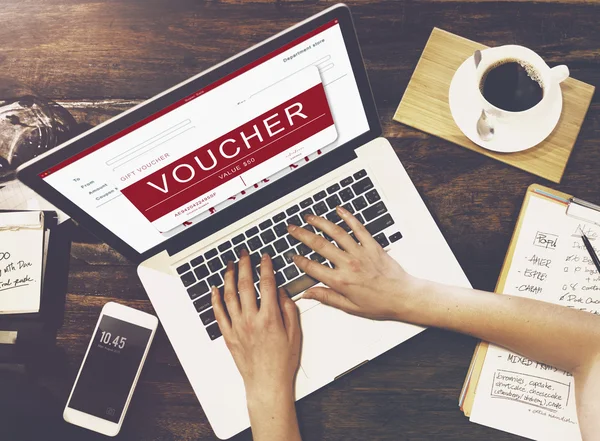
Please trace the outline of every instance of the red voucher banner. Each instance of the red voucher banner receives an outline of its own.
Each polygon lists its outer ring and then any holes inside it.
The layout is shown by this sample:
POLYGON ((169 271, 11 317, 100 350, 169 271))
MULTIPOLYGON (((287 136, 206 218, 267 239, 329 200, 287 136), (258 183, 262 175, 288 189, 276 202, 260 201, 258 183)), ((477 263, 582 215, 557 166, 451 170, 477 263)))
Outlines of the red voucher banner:
POLYGON ((297 145, 330 127, 334 130, 334 123, 322 83, 318 84, 245 123, 125 188, 120 190, 148 220, 152 222, 168 214, 178 210, 185 211, 192 200, 194 205, 202 204, 208 206, 216 193, 218 187, 234 179, 241 179, 246 187, 279 170, 260 170, 262 177, 252 171, 258 166, 265 163, 276 156, 290 164, 299 159, 295 154, 297 145), (245 183, 244 178, 253 181, 245 183))

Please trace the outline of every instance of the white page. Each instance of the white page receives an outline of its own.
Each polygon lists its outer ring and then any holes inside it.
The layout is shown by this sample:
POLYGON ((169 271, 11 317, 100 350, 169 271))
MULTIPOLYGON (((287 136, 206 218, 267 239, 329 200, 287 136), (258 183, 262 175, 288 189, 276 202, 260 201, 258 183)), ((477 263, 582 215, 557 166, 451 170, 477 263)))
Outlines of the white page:
POLYGON ((17 180, 13 180, 5 183, 0 183, 0 209, 5 210, 43 210, 56 211, 59 224, 70 218, 63 212, 47 201, 38 194, 17 180))
MULTIPOLYGON (((532 195, 525 214, 503 293, 532 298, 583 310, 600 316, 600 277, 581 239, 581 231, 585 232, 598 252, 600 248, 600 227, 565 215, 566 206, 537 195, 532 195)), ((471 416, 471 421, 536 440, 582 440, 577 420, 573 377, 569 374, 490 344, 477 388, 471 416)))
POLYGON ((42 214, 38 212, 17 213, 0 213, 0 314, 26 313, 39 312, 40 306, 42 271, 43 229, 42 214))

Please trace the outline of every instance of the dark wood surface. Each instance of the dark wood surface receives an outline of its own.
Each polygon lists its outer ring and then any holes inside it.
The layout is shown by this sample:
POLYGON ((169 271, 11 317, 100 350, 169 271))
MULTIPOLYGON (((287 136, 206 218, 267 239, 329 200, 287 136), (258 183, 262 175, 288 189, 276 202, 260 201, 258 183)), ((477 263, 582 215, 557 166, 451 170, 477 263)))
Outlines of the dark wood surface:
MULTIPOLYGON (((511 43, 525 44, 540 53, 550 65, 567 63, 573 77, 600 86, 600 5, 582 1, 522 2, 454 1, 391 1, 366 0, 350 2, 385 136, 390 140, 474 287, 489 290, 494 288, 527 185, 538 182, 600 203, 600 100, 595 96, 560 186, 392 121, 392 116, 433 26, 494 46, 511 43)), ((2 0, 0 10, 0 75, 12 77, 68 108, 79 121, 94 125, 332 4, 310 1, 113 0, 2 0)), ((301 401, 297 409, 305 440, 383 440, 480 439, 510 440, 516 437, 470 423, 458 409, 458 397, 476 341, 472 338, 438 330, 429 330, 301 401)), ((65 355, 62 366, 41 374, 41 382, 50 385, 58 407, 63 406, 101 308, 106 301, 118 301, 149 312, 154 312, 131 263, 81 229, 74 231, 64 323, 57 336, 57 347, 65 355)), ((118 440, 211 440, 216 439, 163 330, 159 330, 118 440)), ((36 440, 97 439, 95 435, 59 424, 53 432, 33 430, 36 440)), ((40 407, 32 402, 29 423, 35 427, 40 407)), ((234 439, 247 440, 252 438, 248 430, 234 439)))

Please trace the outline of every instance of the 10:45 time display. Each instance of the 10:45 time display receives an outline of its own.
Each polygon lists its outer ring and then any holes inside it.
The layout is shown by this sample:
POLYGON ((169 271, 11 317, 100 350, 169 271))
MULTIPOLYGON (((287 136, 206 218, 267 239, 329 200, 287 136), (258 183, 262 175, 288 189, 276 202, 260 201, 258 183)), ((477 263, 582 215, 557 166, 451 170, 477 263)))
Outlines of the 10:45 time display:
POLYGON ((124 349, 125 345, 127 338, 125 337, 116 336, 113 340, 110 332, 108 332, 102 331, 101 333, 100 342, 104 344, 109 345, 109 344, 120 349, 124 349))

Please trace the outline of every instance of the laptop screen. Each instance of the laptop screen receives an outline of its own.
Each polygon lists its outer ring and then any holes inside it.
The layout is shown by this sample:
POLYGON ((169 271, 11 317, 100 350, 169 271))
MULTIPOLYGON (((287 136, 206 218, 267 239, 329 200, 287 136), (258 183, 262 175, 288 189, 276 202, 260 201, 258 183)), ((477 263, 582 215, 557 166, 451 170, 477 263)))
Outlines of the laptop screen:
POLYGON ((40 177, 137 251, 142 253, 275 182, 284 176, 297 172, 305 164, 368 131, 369 127, 338 19, 327 23, 104 140, 41 173, 40 177))

